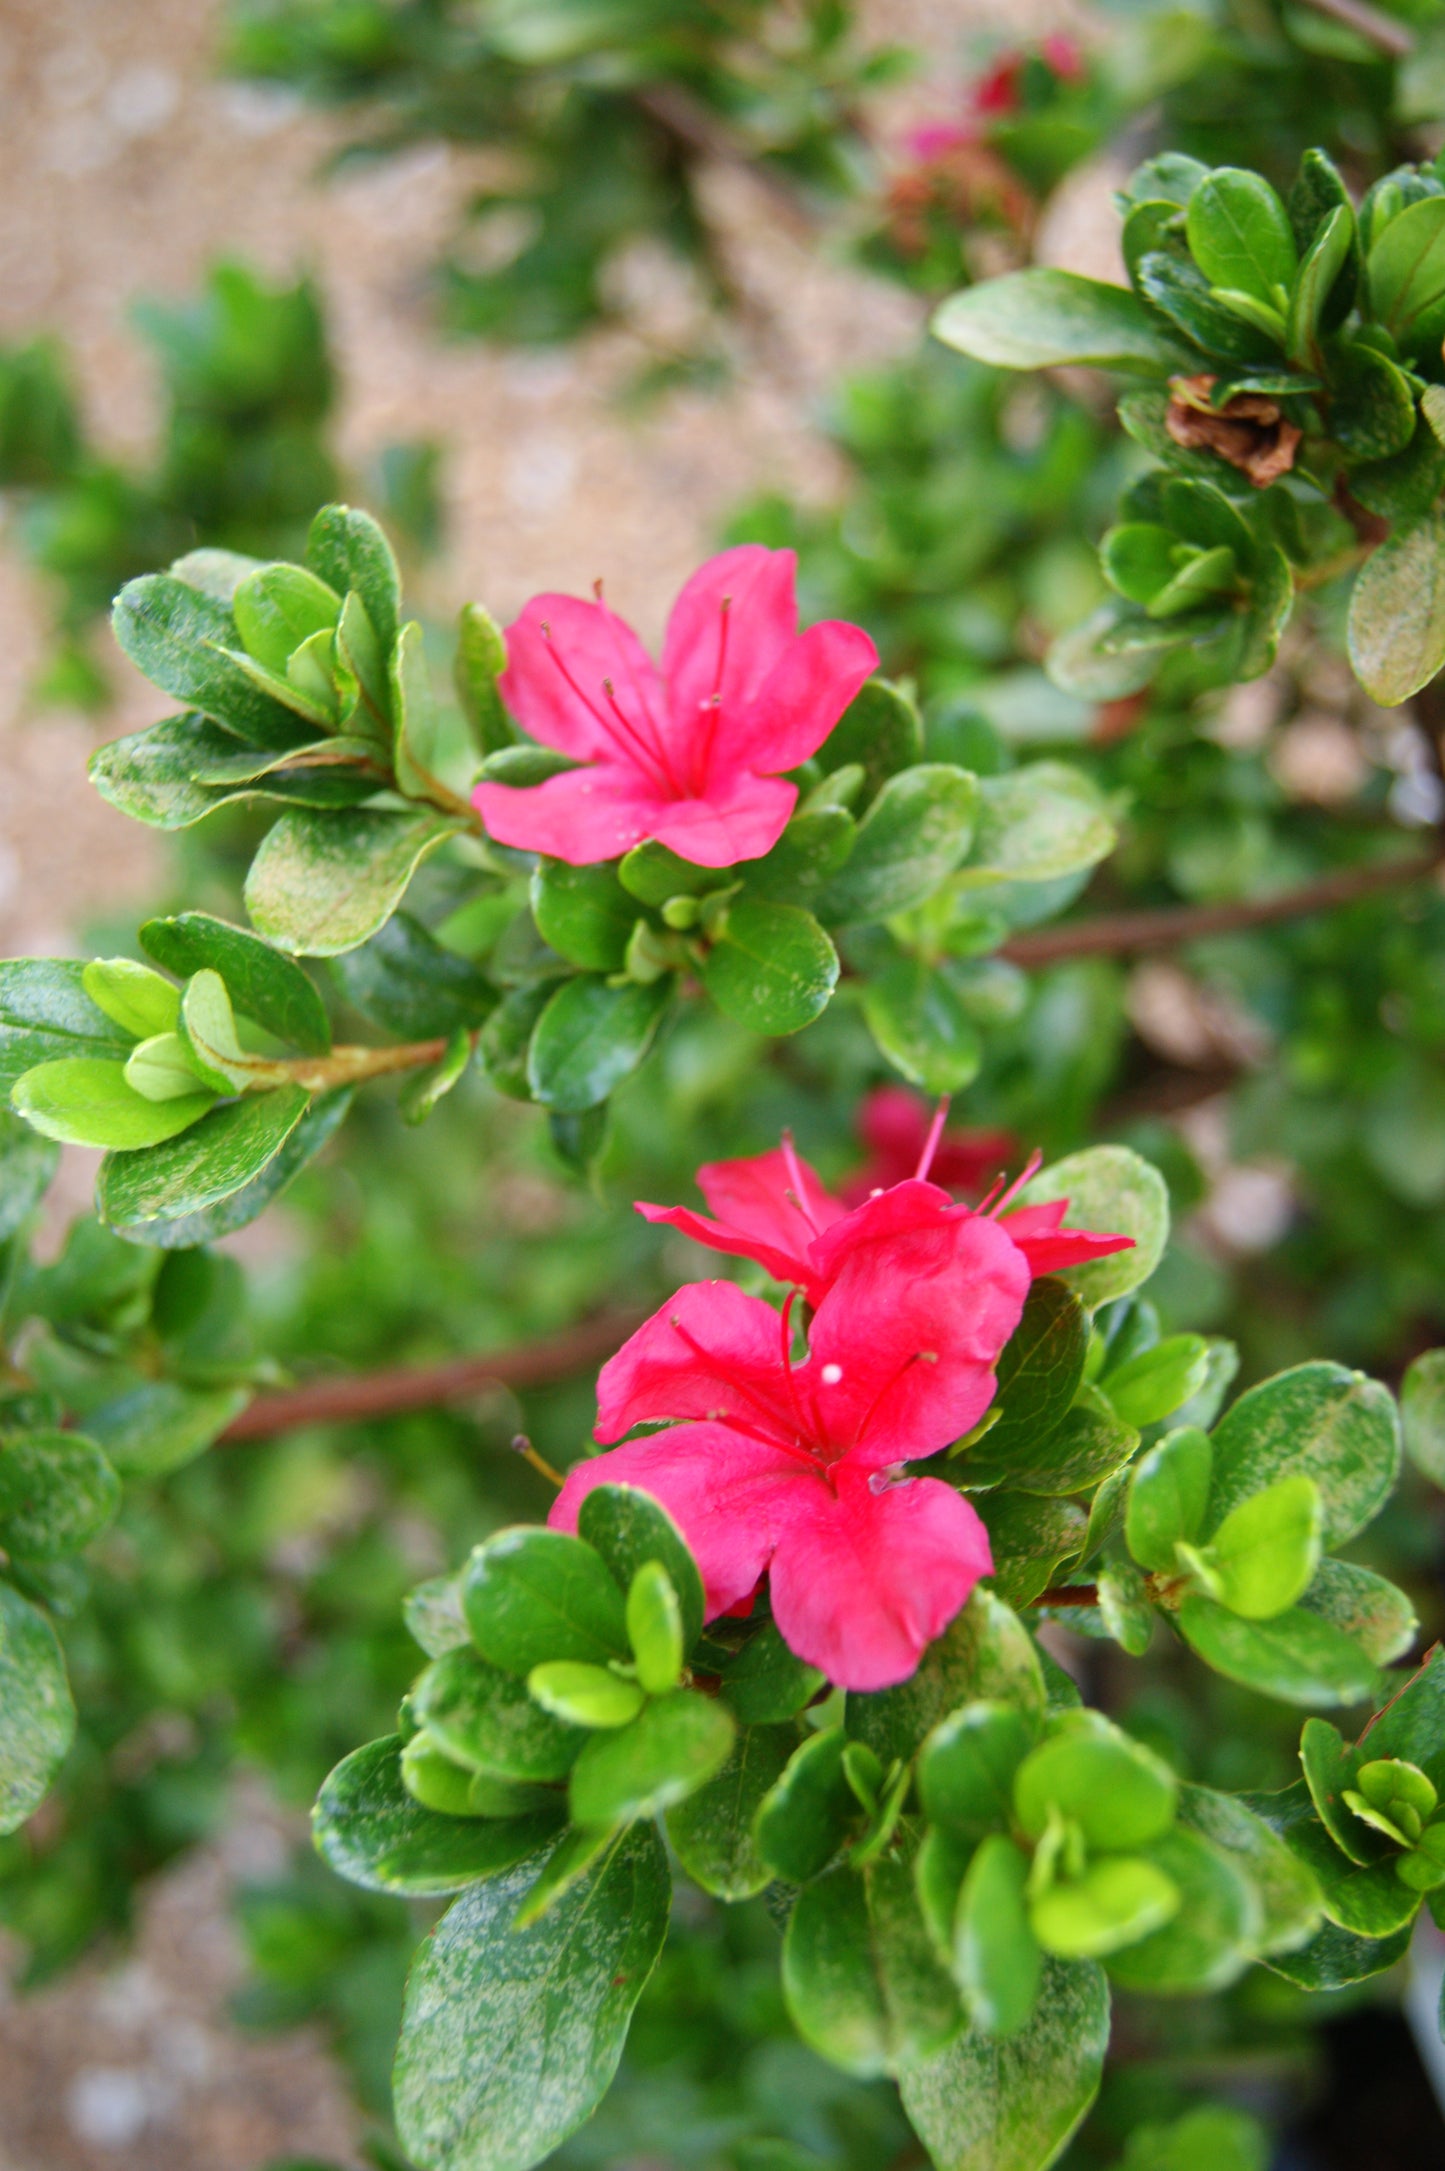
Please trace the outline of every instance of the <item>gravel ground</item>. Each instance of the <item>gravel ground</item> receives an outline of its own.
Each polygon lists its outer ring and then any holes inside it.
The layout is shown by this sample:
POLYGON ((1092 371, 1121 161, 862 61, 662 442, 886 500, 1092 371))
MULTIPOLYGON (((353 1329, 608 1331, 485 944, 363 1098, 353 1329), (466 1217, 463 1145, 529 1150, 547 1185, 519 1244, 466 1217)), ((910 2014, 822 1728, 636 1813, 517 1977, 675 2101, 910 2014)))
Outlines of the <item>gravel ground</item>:
MULTIPOLYGON (((439 612, 477 595, 504 617, 540 586, 580 589, 603 573, 615 605, 655 635, 672 591, 704 552, 725 508, 763 483, 818 495, 838 487, 834 462, 807 425, 832 377, 909 345, 920 315, 908 298, 860 282, 770 227, 766 207, 744 177, 712 177, 741 284, 776 330, 750 352, 726 397, 676 399, 640 424, 622 418, 612 393, 637 356, 613 335, 562 354, 510 355, 436 341, 420 276, 478 170, 454 152, 423 152, 323 189, 314 174, 337 132, 283 97, 214 79, 217 0, 0 0, 0 342, 54 329, 69 345, 95 435, 118 452, 140 453, 154 428, 154 384, 125 312, 135 294, 189 295, 218 253, 237 253, 276 276, 312 268, 323 285, 345 386, 339 450, 358 465, 389 440, 430 435, 445 443, 450 540, 422 601, 439 612)), ((93 1961, 41 1996, 0 2002, 0 2171, 252 2171, 279 2153, 355 2160, 356 2121, 320 2045, 304 2033, 260 2043, 230 2028, 225 2008, 240 1971, 224 1900, 235 1874, 273 1867, 280 1831, 248 1806, 229 1841, 157 1881, 134 1947, 93 1961)), ((86 785, 83 762, 92 744, 163 714, 163 699, 117 662, 115 708, 102 722, 31 711, 26 694, 42 656, 46 612, 31 576, 0 540, 0 954, 73 951, 87 923, 145 903, 161 876, 163 845, 106 808, 86 785)), ((1065 16, 1053 0, 895 0, 868 10, 876 28, 938 55, 938 71, 909 95, 937 111, 961 41, 988 26, 1016 38, 1065 16)), ((645 259, 633 269, 663 312, 688 305, 645 259)))

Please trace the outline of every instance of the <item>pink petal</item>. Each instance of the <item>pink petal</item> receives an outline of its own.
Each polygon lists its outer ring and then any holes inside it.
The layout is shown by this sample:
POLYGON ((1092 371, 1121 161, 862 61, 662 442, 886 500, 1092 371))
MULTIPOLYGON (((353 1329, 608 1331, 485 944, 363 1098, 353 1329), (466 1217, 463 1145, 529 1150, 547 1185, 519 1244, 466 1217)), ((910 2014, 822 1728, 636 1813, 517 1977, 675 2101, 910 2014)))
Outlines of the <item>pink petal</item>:
POLYGON ((674 605, 665 634, 662 663, 676 729, 689 738, 717 695, 722 715, 742 715, 796 634, 795 574, 796 556, 791 550, 773 551, 759 545, 739 545, 712 558, 689 579, 674 605))
POLYGON ((873 642, 862 629, 843 621, 827 621, 811 627, 783 654, 745 714, 723 710, 712 747, 708 781, 742 768, 770 775, 788 770, 815 754, 867 679, 878 669, 879 657, 873 642))
POLYGON ((770 1305, 739 1290, 735 1284, 719 1280, 685 1285, 630 1337, 599 1374, 596 1437, 605 1443, 618 1439, 635 1424, 656 1419, 738 1420, 742 1429, 790 1439, 796 1431, 782 1367, 782 1318, 770 1305))
POLYGON ((625 1482, 647 1492, 669 1512, 688 1542, 702 1574, 709 1619, 751 1596, 769 1561, 778 1528, 786 1522, 788 1501, 800 1487, 827 1488, 784 1456, 714 1423, 680 1425, 655 1438, 629 1443, 573 1466, 547 1518, 551 1527, 575 1532, 581 1501, 597 1484, 625 1482))
POLYGON ((706 796, 671 799, 663 804, 650 833, 682 858, 701 866, 724 867, 763 856, 778 841, 793 811, 798 796, 796 786, 779 780, 731 772, 720 782, 710 785, 706 796))
POLYGON ((637 1208, 649 1221, 669 1223, 708 1247, 753 1260, 778 1279, 808 1290, 810 1303, 820 1300, 823 1290, 808 1255, 814 1238, 842 1215, 841 1205, 829 1195, 811 1166, 799 1156, 777 1149, 760 1155, 702 1165, 697 1172, 698 1184, 717 1218, 713 1221, 686 1208, 667 1209, 638 1202, 637 1208))
MULTIPOLYGON (((929 1221, 853 1245, 838 1257, 832 1283, 811 1324, 809 1362, 797 1375, 800 1392, 815 1406, 829 1441, 849 1448, 851 1460, 870 1468, 927 1457, 967 1432, 985 1412, 997 1387, 993 1365, 1018 1322, 1029 1285, 1027 1262, 1009 1238, 989 1220, 952 1208, 929 1221)), ((824 1245, 849 1224, 840 1222, 822 1241, 824 1245)), ((899 1190, 934 1189, 910 1184, 899 1190)))
POLYGON ((532 598, 505 634, 508 663, 498 682, 504 703, 525 732, 544 744, 580 760, 617 753, 638 740, 652 749, 667 718, 666 696, 659 675, 635 633, 603 605, 549 592, 532 598), (611 680, 617 703, 631 727, 619 725, 604 690, 604 680, 611 680))
POLYGON ((499 843, 544 854, 572 865, 585 865, 615 858, 655 832, 659 812, 666 804, 639 773, 609 761, 561 773, 536 786, 520 787, 484 782, 475 787, 473 799, 490 835, 499 843))
POLYGON ((770 1575, 773 1615, 783 1639, 795 1654, 850 1691, 868 1691, 888 1687, 912 1675, 927 1643, 940 1635, 992 1564, 986 1530, 972 1507, 952 1487, 933 1479, 914 1479, 873 1491, 867 1475, 848 1463, 835 1467, 836 1490, 805 1478, 786 1494, 787 1524, 778 1535, 770 1575))
POLYGON ((831 1281, 847 1255, 863 1245, 890 1242, 894 1237, 968 1217, 968 1208, 957 1206, 945 1190, 926 1180, 909 1177, 884 1189, 872 1191, 861 1203, 836 1220, 816 1240, 809 1251, 815 1275, 823 1282, 831 1281))
POLYGON ((730 1255, 748 1258, 763 1266, 768 1273, 780 1281, 806 1285, 809 1274, 807 1263, 795 1250, 783 1248, 682 1207, 667 1208, 643 1202, 635 1202, 637 1211, 651 1223, 671 1225, 700 1244, 730 1255))
POLYGON ((1135 1240, 1123 1235, 1065 1229, 1061 1226, 1070 1202, 1058 1200, 1016 1210, 1000 1217, 998 1225, 1022 1251, 1034 1277, 1133 1248, 1135 1240))

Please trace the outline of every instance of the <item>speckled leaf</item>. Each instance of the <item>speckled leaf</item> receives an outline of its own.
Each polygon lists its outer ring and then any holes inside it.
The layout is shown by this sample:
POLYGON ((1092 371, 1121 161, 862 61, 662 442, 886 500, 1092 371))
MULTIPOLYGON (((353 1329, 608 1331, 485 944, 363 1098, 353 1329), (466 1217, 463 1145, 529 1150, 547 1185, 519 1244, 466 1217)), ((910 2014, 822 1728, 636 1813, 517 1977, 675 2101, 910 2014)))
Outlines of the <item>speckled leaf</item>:
POLYGON ((1436 1485, 1445 1489, 1445 1348, 1428 1351, 1413 1361, 1405 1373, 1401 1389, 1401 1417, 1404 1449, 1414 1464, 1436 1485))
POLYGON ((358 808, 324 815, 306 810, 289 811, 272 827, 253 862, 245 884, 246 909, 258 930, 284 950, 303 955, 333 956, 356 947, 376 933, 400 902, 421 859, 462 827, 455 818, 431 812, 407 813, 358 808))
POLYGON ((47 1618, 4 1581, 0 1581, 0 1834, 12 1832, 27 1819, 43 1798, 74 1737, 75 1715, 60 1645, 47 1618))
POLYGON ((480 1027, 497 1005, 499 991, 471 961, 444 947, 423 925, 406 912, 396 912, 367 943, 334 959, 329 968, 349 1002, 374 1024, 403 1039, 419 1040, 480 1027))
POLYGON ((277 768, 285 753, 250 749, 219 725, 193 712, 106 744, 93 754, 88 765, 90 779, 104 799, 132 818, 168 831, 187 828, 223 806, 259 799, 320 808, 348 807, 376 792, 377 779, 344 764, 306 762, 277 768))
POLYGON ((1036 269, 1007 274, 967 289, 945 301, 932 320, 935 337, 979 361, 1008 369, 1029 370, 1084 363, 1158 376, 1198 366, 1196 353, 1163 330, 1158 319, 1132 291, 1056 269, 1036 269))
POLYGON ((732 1655, 718 1664, 722 1697, 739 1721, 747 1725, 784 1722, 796 1716, 809 1704, 825 1682, 823 1674, 797 1658, 786 1646, 774 1622, 767 1621, 732 1655))
POLYGON ((1370 1724, 1360 1744, 1373 1759, 1395 1757, 1418 1764, 1445 1795, 1445 1647, 1437 1644, 1421 1666, 1370 1724))
POLYGON ((1180 1788, 1178 1815, 1180 1824, 1206 1838, 1227 1854, 1238 1871, 1252 1884, 1259 1906, 1259 1927, 1251 1948, 1260 1955, 1297 1949, 1317 1931, 1322 1917, 1321 1893, 1313 1873, 1262 1818, 1236 1796, 1202 1786, 1186 1784, 1180 1788))
POLYGON ((400 611, 400 579, 394 554, 386 535, 370 515, 342 503, 322 507, 312 522, 306 545, 306 564, 341 597, 352 589, 360 595, 384 655, 389 650, 397 635, 400 611))
POLYGON ((93 1058, 125 1062, 134 1039, 105 1015, 84 990, 82 963, 62 959, 18 958, 0 960, 0 1095, 6 1096, 17 1079, 40 1064, 67 1058, 93 1058))
POLYGON ((286 1086, 218 1106, 176 1138, 142 1151, 108 1155, 99 1172, 96 1197, 103 1220, 130 1233, 153 1221, 169 1221, 200 1212, 232 1197, 256 1179, 282 1148, 307 1111, 309 1096, 301 1087, 286 1086))
POLYGON ((879 1050, 905 1079, 931 1095, 961 1091, 977 1074, 983 1058, 983 1042, 977 1026, 960 995, 949 960, 937 966, 914 956, 897 956, 867 984, 864 995, 864 1018, 879 1050))
POLYGON ((588 1737, 583 1730, 554 1718, 530 1699, 525 1684, 491 1665, 469 1646, 447 1650, 425 1670, 412 1692, 414 1714, 453 1760, 495 1778, 524 1782, 550 1783, 565 1778, 588 1737))
POLYGON ((668 1834, 685 1871, 706 1890, 727 1901, 743 1900, 762 1890, 775 1873, 758 1852, 753 1824, 763 1798, 779 1779, 799 1741, 798 1729, 790 1724, 745 1727, 736 1738, 726 1763, 706 1784, 667 1814, 668 1834))
POLYGON ((1371 698, 1385 706, 1398 706, 1435 677, 1445 659, 1445 515, 1435 512, 1390 537, 1372 553, 1358 575, 1351 598, 1348 621, 1348 652, 1356 675, 1371 698))
POLYGON ((1044 881, 1078 873, 1094 865, 1112 849, 1117 835, 1099 787, 1082 771, 1062 762, 1038 761, 981 781, 978 825, 965 870, 966 881, 1044 881))
POLYGON ((18 1117, 0 1107, 0 1243, 4 1243, 24 1224, 52 1181, 59 1162, 59 1144, 42 1138, 18 1117))
POLYGON ((1020 1205, 1034 1205, 1063 1198, 1071 1201, 1063 1226, 1133 1237, 1134 1248, 1066 1270, 1066 1280, 1090 1309, 1126 1293, 1147 1280, 1161 1259, 1169 1232, 1169 1192, 1157 1170, 1126 1146, 1107 1144, 1084 1149, 1047 1166, 1021 1194, 1020 1205))
POLYGON ((980 1586, 943 1635, 927 1647, 917 1670, 907 1681, 889 1690, 847 1696, 846 1723, 849 1736, 868 1743, 886 1764, 895 1756, 910 1757, 933 1727, 958 1705, 980 1699, 994 1699, 1015 1705, 1031 1723, 1041 1721, 1046 1699, 1038 1656, 1022 1623, 1004 1601, 980 1586))
POLYGON ((1262 1907, 1252 1883, 1226 1854, 1197 1832, 1179 1827, 1146 1849, 1146 1858, 1169 1877, 1183 1896, 1178 1914, 1138 1942, 1111 1955, 1107 1965, 1113 1981, 1138 1993, 1172 1995, 1221 1989, 1241 1973, 1257 1947, 1262 1925, 1262 1907))
POLYGON ((421 1806, 401 1782, 401 1737, 389 1736, 358 1749, 335 1768, 324 1783, 311 1816, 316 1849, 336 1873, 367 1890, 421 1897, 454 1892, 479 1879, 495 1877, 524 1861, 535 1875, 539 1853, 556 1830, 562 1813, 560 1797, 555 1815, 539 1812, 513 1819, 454 1817, 421 1806))
POLYGON ((550 996, 533 1032, 527 1054, 527 1076, 534 1098, 559 1113, 580 1113, 603 1102, 644 1057, 671 996, 671 980, 666 977, 648 986, 630 982, 616 988, 601 976, 581 975, 566 981, 550 996))
POLYGON ((988 1530, 993 1561, 993 1580, 1000 1596, 1014 1606, 1028 1606, 1055 1581, 1063 1564, 1080 1556, 1086 1539, 1087 1517, 1083 1509, 1071 1500, 1011 1491, 990 1494, 978 1503, 988 1530))
POLYGON ((313 736, 294 714, 254 686, 241 665, 219 651, 242 647, 233 613, 224 601, 166 573, 143 576, 126 584, 114 604, 113 625, 118 644, 148 679, 167 693, 222 721, 253 744, 279 749, 304 743, 313 736))
POLYGON ((1388 1666, 1401 1657, 1413 1641, 1419 1624, 1408 1595, 1387 1579, 1363 1567, 1326 1557, 1320 1562, 1314 1579, 1297 1603, 1301 1609, 1325 1619, 1350 1636, 1378 1666, 1388 1666))
POLYGON ((650 1700, 627 1727, 590 1736, 572 1769, 568 1798, 573 1821, 582 1825, 611 1825, 656 1815, 680 1803, 710 1780, 727 1760, 736 1731, 730 1715, 722 1705, 690 1690, 677 1690, 650 1700))
POLYGON ((151 919, 141 926, 138 938, 148 955, 183 980, 206 968, 221 974, 236 1012, 251 1019, 284 1042, 310 1054, 324 1055, 330 1051, 331 1035, 324 1004, 311 981, 295 960, 252 933, 205 913, 189 911, 170 918, 151 919))
POLYGON ((254 1221, 315 1155, 319 1153, 342 1122, 352 1100, 351 1087, 317 1098, 255 1178, 215 1204, 197 1211, 140 1220, 130 1224, 117 1218, 111 1224, 130 1241, 167 1249, 186 1249, 215 1242, 254 1221))
POLYGON ((1138 1445, 1139 1433, 1120 1419, 1097 1389, 1088 1388, 1057 1425, 1037 1443, 1006 1453, 994 1445, 994 1428, 983 1437, 977 1448, 959 1460, 959 1482, 967 1488, 997 1485, 1016 1492, 1055 1497, 1088 1491, 1122 1468, 1138 1445))
POLYGON ((1316 1482, 1324 1505, 1323 1538, 1327 1550, 1340 1545, 1367 1525, 1383 1506, 1398 1478, 1401 1454, 1398 1419, 1393 1399, 1384 1386, 1342 1366, 1322 1361, 1296 1366, 1251 1388, 1231 1406, 1212 1433, 1213 1479, 1203 1535, 1210 1538, 1233 1507, 1287 1475, 1304 1474, 1316 1482))
POLYGON ((959 2036, 938 2058, 901 2076, 903 2106, 938 2171, 1042 2171, 1056 2160, 1095 2099, 1109 2036, 1109 1991, 1102 1970, 1092 1962, 1065 1963, 1046 1957, 1038 2001, 1028 2022, 1017 2034, 1000 2041, 973 2029, 959 2036))
POLYGON ((1402 1957, 1411 1941, 1409 1926, 1382 1940, 1364 1938, 1326 1922, 1311 1940, 1295 1951, 1271 1956, 1266 1963, 1273 1971, 1308 1991, 1338 1989, 1386 1971, 1402 1957))
POLYGON ((98 1445, 77 1433, 57 1430, 28 1432, 8 1439, 0 1450, 0 1543, 8 1552, 28 1560, 53 1560, 80 1549, 112 1519, 120 1503, 120 1486, 115 1471, 98 1445))
POLYGON ((118 1471, 125 1477, 158 1477, 184 1465, 209 1446, 250 1401, 250 1390, 244 1386, 190 1388, 169 1380, 145 1380, 87 1414, 87 1427, 118 1471))
POLYGON ((454 1905, 423 1947, 410 1976, 393 2080, 398 2128, 407 2154, 425 2171, 528 2171, 589 2117, 616 2072, 634 2007, 661 1950, 668 1923, 669 1883, 664 1850, 649 1826, 628 1833, 536 1923, 520 1930, 511 1925, 535 1872, 529 1863, 467 1893, 454 1905))
POLYGON ((801 1885, 825 1869, 861 1812, 844 1773, 843 1758, 846 1742, 841 1725, 806 1737, 760 1806, 755 1827, 759 1851, 773 1873, 787 1882, 801 1885))
POLYGON ((715 937, 700 970, 709 995, 726 1016, 752 1030, 772 1036, 790 1035, 816 1019, 826 1007, 838 979, 839 963, 832 941, 812 914, 801 907, 744 894, 731 904, 716 928, 715 937))
POLYGON ((824 887, 815 904, 820 918, 831 923, 880 919, 901 911, 927 897, 959 866, 972 840, 979 799, 979 781, 969 772, 946 763, 923 763, 891 776, 860 824, 851 853, 838 874, 824 887))

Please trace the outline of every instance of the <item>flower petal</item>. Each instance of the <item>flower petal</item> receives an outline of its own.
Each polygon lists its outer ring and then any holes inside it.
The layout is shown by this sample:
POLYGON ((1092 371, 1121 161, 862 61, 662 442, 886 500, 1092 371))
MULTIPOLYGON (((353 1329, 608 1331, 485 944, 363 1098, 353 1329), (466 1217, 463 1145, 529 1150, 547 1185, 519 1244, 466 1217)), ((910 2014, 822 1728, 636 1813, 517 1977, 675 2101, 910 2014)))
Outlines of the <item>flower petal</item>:
POLYGON ((670 1225, 700 1244, 729 1255, 747 1258, 761 1264, 775 1279, 806 1286, 809 1269, 797 1250, 777 1246, 684 1207, 664 1207, 644 1202, 635 1202, 636 1210, 651 1223, 670 1225))
POLYGON ((751 1596, 770 1559, 777 1529, 787 1520, 787 1501, 798 1486, 827 1488, 783 1455, 715 1423, 679 1425, 654 1438, 629 1443, 573 1466, 547 1518, 551 1527, 575 1532, 581 1502, 597 1484, 632 1484, 655 1498, 676 1521, 697 1561, 703 1580, 709 1619, 751 1596))
POLYGON ((740 768, 771 774, 790 770, 817 751, 864 683, 878 669, 879 657, 873 641, 862 629, 844 621, 825 621, 810 628, 786 650, 743 716, 723 711, 711 753, 708 781, 740 768))
POLYGON ((609 762, 563 772, 536 786, 518 787, 484 781, 474 789, 473 800, 491 837, 502 844, 546 854, 575 866, 613 859, 654 833, 659 812, 666 804, 637 772, 609 762))
POLYGON ((778 1312, 760 1299, 746 1295, 731 1282, 717 1280, 685 1285, 630 1337, 599 1374, 596 1437, 605 1443, 617 1440, 636 1423, 657 1419, 738 1420, 743 1431, 791 1440, 797 1429, 788 1401, 782 1358, 784 1324, 778 1312))
POLYGON ((610 679, 617 703, 644 745, 653 749, 667 715, 665 691, 656 669, 633 630, 606 607, 556 592, 534 596, 505 632, 508 663, 498 682, 503 701, 524 731, 542 743, 581 760, 617 754, 630 743, 627 727, 618 723, 603 687, 610 679))
POLYGON ((952 1487, 934 1479, 913 1479, 874 1491, 867 1475, 848 1462, 835 1468, 836 1491, 805 1477, 785 1494, 787 1523, 777 1536, 770 1577, 773 1614, 780 1633, 795 1654, 850 1691, 871 1691, 891 1686, 913 1674, 926 1644, 942 1632, 992 1565, 986 1530, 975 1511, 952 1487))
POLYGON ((998 1224, 1023 1253, 1035 1277, 1134 1247, 1135 1240, 1126 1236, 1082 1230, 1064 1229, 1061 1225, 1069 1204, 1065 1199, 1020 1209, 1000 1217, 998 1224))
POLYGON ((798 796, 796 786, 780 779, 729 772, 720 782, 710 785, 706 795, 665 801, 650 833, 692 865, 724 867, 763 856, 778 841, 793 811, 798 796))
POLYGON ((710 559, 686 582, 669 617, 661 658, 675 729, 684 740, 691 737, 716 694, 722 719, 735 719, 747 711, 762 684, 796 636, 795 553, 754 544, 734 547, 710 559))
POLYGON ((697 1170, 698 1185, 716 1217, 715 1221, 686 1208, 666 1208, 638 1202, 637 1209, 649 1222, 670 1224, 700 1243, 728 1254, 752 1259, 779 1280, 807 1289, 810 1303, 820 1300, 823 1290, 807 1257, 812 1239, 840 1217, 842 1209, 826 1190, 814 1170, 799 1156, 777 1149, 757 1156, 705 1164, 697 1170))
POLYGON ((850 1459, 869 1469, 927 1457, 968 1431, 986 1411, 996 1389, 995 1360, 1019 1321, 1029 1284, 1027 1262, 1005 1233, 988 1220, 951 1207, 930 1222, 856 1243, 844 1251, 810 1330, 810 1359, 796 1374, 799 1393, 816 1409, 827 1439, 849 1449, 850 1459))

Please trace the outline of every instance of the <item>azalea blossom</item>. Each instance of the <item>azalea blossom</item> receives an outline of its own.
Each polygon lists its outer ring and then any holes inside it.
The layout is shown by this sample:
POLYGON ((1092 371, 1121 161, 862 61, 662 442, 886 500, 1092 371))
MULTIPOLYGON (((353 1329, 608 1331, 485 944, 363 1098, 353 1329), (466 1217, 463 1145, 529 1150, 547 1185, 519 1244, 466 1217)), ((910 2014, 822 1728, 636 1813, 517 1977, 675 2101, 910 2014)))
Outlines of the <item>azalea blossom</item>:
POLYGON ((598 1483, 625 1482, 648 1492, 672 1513, 699 1563, 710 1618, 738 1607, 768 1574, 774 1620, 789 1649, 846 1689, 875 1690, 905 1679, 992 1565, 986 1529, 965 1497, 939 1478, 902 1475, 902 1465, 932 1456, 973 1427, 993 1400, 996 1359, 1018 1322, 1030 1280, 1027 1261, 1001 1227, 983 1216, 934 1218, 849 1247, 811 1319, 806 1358, 792 1355, 791 1294, 781 1313, 724 1280, 687 1285, 640 1328, 600 1375, 597 1439, 613 1443, 638 1423, 670 1418, 669 1428, 574 1466, 548 1517, 553 1527, 575 1530, 580 1503, 598 1483))
MULTIPOLYGON (((845 1181, 838 1195, 848 1207, 862 1202, 874 1189, 885 1188, 914 1174, 933 1134, 934 1112, 922 1097, 903 1085, 886 1085, 870 1091, 861 1105, 856 1126, 869 1155, 864 1167, 845 1181)), ((944 1129, 933 1141, 932 1159, 925 1173, 950 1192, 972 1191, 1018 1151, 1014 1133, 1000 1129, 944 1129)))
POLYGON ((715 1219, 685 1208, 637 1202, 637 1209, 648 1221, 668 1224, 710 1248, 754 1260, 777 1279, 801 1288, 810 1305, 820 1305, 844 1261, 855 1248, 873 1248, 911 1229, 990 1219, 1019 1251, 1032 1278, 1132 1247, 1128 1236, 1063 1228, 1067 1199, 1009 1210, 1014 1197, 1038 1171, 1041 1157, 1035 1155, 1009 1189, 975 1207, 955 1202, 948 1191, 928 1179, 941 1138, 947 1103, 942 1103, 922 1143, 915 1176, 874 1191, 853 1209, 829 1193, 786 1136, 780 1148, 756 1157, 702 1165, 697 1180, 715 1219))
POLYGON ((651 838, 694 864, 720 868, 762 856, 776 843, 796 805, 797 788, 782 776, 816 752, 879 662, 873 642, 858 626, 829 620, 797 632, 794 553, 745 544, 712 558, 685 584, 668 621, 659 669, 634 633, 605 603, 556 594, 535 596, 505 633, 508 664, 498 683, 507 708, 530 737, 580 764, 531 787, 480 783, 473 800, 496 841, 580 865, 612 859, 651 838))

